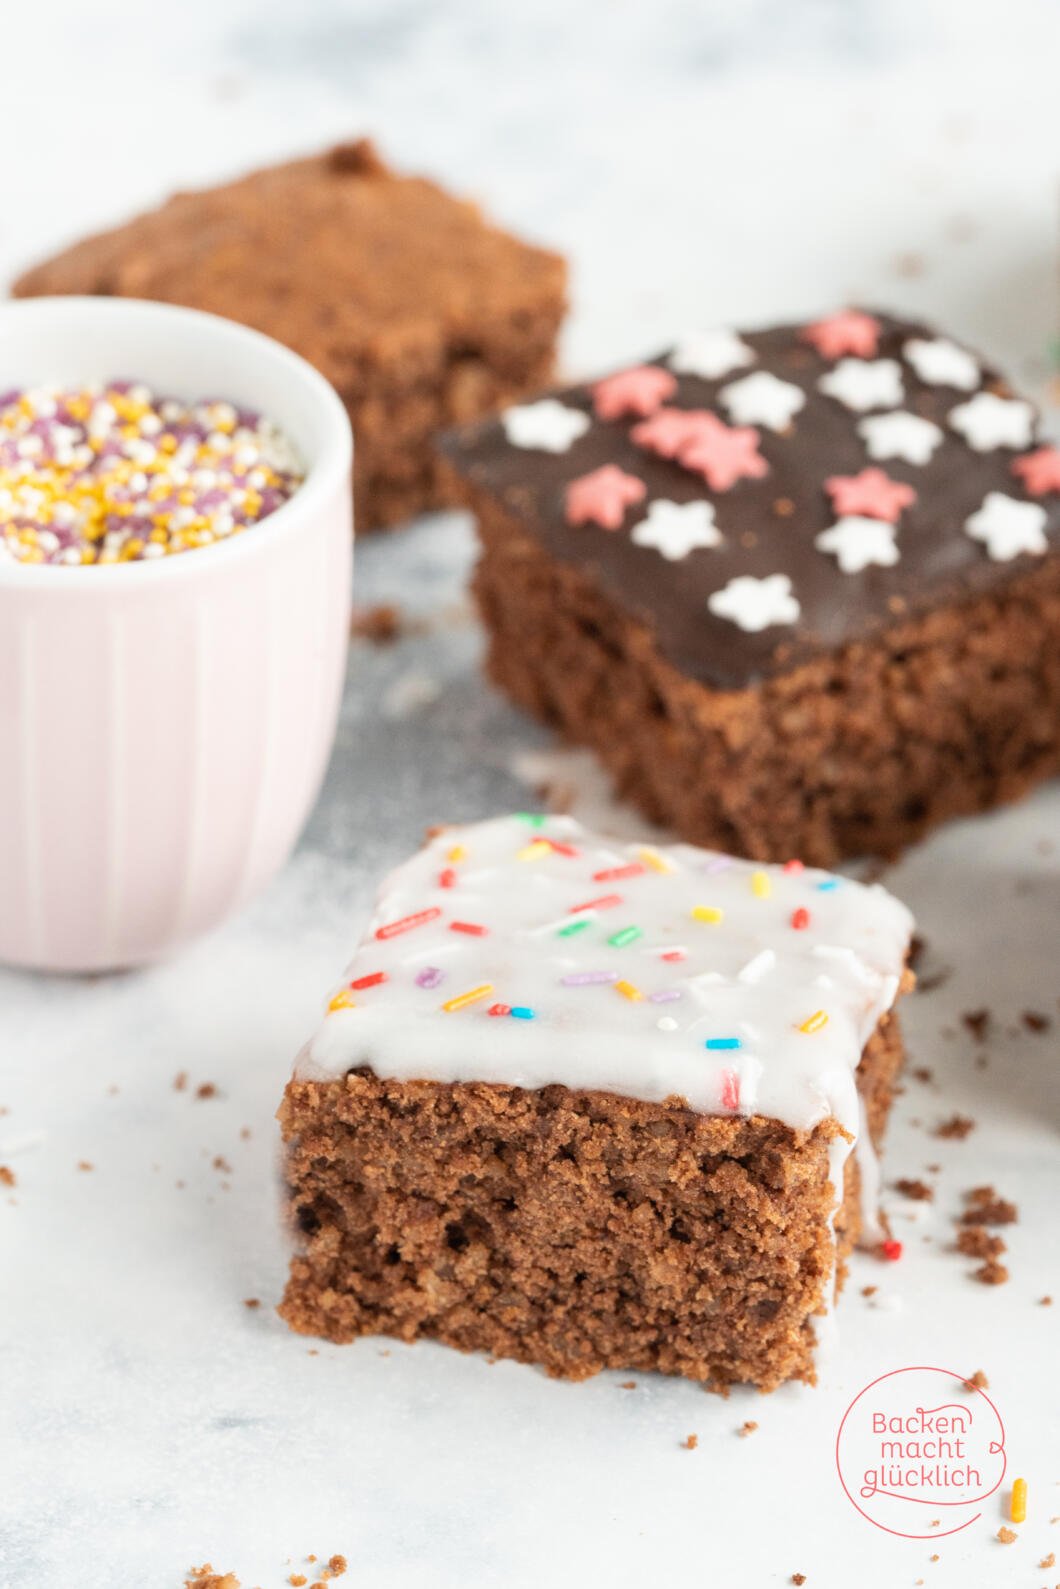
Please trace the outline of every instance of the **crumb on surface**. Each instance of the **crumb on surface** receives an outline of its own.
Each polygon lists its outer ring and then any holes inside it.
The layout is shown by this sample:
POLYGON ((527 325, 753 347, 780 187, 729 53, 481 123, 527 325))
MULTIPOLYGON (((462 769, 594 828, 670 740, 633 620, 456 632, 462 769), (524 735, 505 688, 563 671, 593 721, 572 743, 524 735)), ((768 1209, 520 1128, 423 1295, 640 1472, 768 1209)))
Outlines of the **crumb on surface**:
POLYGON ((241 1589, 240 1581, 233 1573, 215 1573, 211 1564, 207 1562, 200 1567, 191 1569, 191 1575, 185 1581, 185 1589, 241 1589))
POLYGON ((978 1186, 967 1191, 964 1195, 967 1206, 961 1218, 964 1225, 994 1225, 1015 1223, 1018 1218, 1018 1207, 1010 1201, 1000 1197, 992 1186, 978 1186))
POLYGON ((969 1117, 955 1113, 948 1119, 938 1124, 934 1130, 933 1135, 943 1140, 965 1140, 976 1127, 976 1122, 969 1117))
POLYGON ((188 1073, 185 1071, 179 1071, 173 1081, 173 1089, 178 1092, 186 1090, 188 1082, 188 1073))
POLYGON ((790 1582, 796 1586, 800 1586, 806 1583, 806 1576, 800 1572, 796 1572, 791 1575, 790 1582))
POLYGON ((912 1078, 923 1084, 933 1084, 934 1080, 934 1073, 928 1066, 920 1066, 912 1069, 910 1072, 912 1078))
POLYGON ((1018 1538, 1017 1533, 1009 1527, 1002 1525, 997 1532, 996 1538, 1002 1543, 1007 1545, 1015 1542, 1018 1538))
POLYGON ((92 1162, 85 1160, 79 1160, 76 1166, 77 1171, 86 1173, 94 1171, 95 1166, 92 1162))
POLYGON ((243 1305, 249 1310, 255 1310, 261 1307, 260 1299, 254 1297, 244 1298, 243 1305))
POLYGON ((626 1390, 631 1390, 636 1388, 636 1381, 628 1380, 619 1383, 619 1388, 626 1390))
POLYGON ((1055 1565, 1056 1559, 1055 1552, 1051 1552, 1039 1561, 1038 1567, 1043 1570, 1051 1568, 1055 1565))
POLYGON ((981 1259, 995 1259, 1007 1250, 1002 1237, 990 1234, 984 1227, 977 1225, 959 1229, 956 1242, 957 1250, 965 1256, 981 1259))
POLYGON ((964 1025, 977 1041, 982 1042, 991 1024, 991 1013, 987 1008, 962 1013, 961 1019, 964 1025))
POLYGON ((0 1185, 9 1188, 14 1188, 17 1184, 17 1179, 13 1170, 8 1165, 0 1165, 0 1185))
POLYGON ((328 1565, 328 1569, 332 1577, 338 1577, 344 1575, 348 1567, 347 1559, 340 1553, 335 1553, 329 1558, 328 1565))
POLYGON ((973 1272, 973 1278, 986 1285, 996 1286, 1007 1282, 1010 1276, 1007 1268, 994 1259, 989 1259, 973 1272))
POLYGON ((1023 1025, 1030 1031, 1037 1034, 1049 1030, 1052 1023, 1051 1017, 1043 1012, 1024 1010, 1021 1017, 1023 1025))
POLYGON ((989 1381, 985 1373, 981 1370, 977 1370, 964 1381, 966 1387, 981 1390, 989 1389, 989 1381))
POLYGON ((864 1297, 869 1298, 875 1295, 879 1288, 873 1284, 866 1285, 861 1288, 861 1295, 864 1297))
POLYGON ((698 1445, 698 1435, 694 1433, 688 1435, 682 1443, 682 1448, 690 1451, 696 1449, 698 1445))
POLYGON ((1040 1306, 1051 1306, 1053 1302, 1053 1299, 1051 1295, 1046 1295, 1040 1298, 1039 1303, 1040 1306))
POLYGON ((197 1087, 195 1093, 196 1098, 202 1100, 214 1098, 218 1095, 218 1090, 215 1084, 211 1082, 204 1082, 197 1087))
POLYGON ((290 1585, 294 1586, 294 1589, 301 1589, 308 1581, 305 1574, 297 1573, 292 1573, 289 1577, 288 1581, 290 1585))
POLYGON ((745 1438, 757 1430, 759 1426, 757 1422, 753 1420, 746 1420, 738 1431, 739 1437, 745 1438))
POLYGON ((902 1177, 895 1181, 895 1189, 902 1195, 914 1201, 930 1201, 934 1199, 934 1189, 930 1184, 918 1179, 902 1177))
POLYGON ((351 634, 356 638, 363 639, 374 645, 386 645, 395 641, 402 632, 402 613, 394 603, 377 603, 366 607, 354 608, 351 620, 351 634))

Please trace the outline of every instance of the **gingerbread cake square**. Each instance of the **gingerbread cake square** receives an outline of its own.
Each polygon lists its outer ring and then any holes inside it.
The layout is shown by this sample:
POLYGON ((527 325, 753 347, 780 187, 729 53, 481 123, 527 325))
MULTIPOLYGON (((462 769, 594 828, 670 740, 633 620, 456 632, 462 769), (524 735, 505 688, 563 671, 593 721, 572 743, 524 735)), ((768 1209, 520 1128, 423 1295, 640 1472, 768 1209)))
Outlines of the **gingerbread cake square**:
POLYGON ((654 361, 510 410, 497 421, 443 438, 443 447, 478 518, 483 550, 475 583, 490 642, 488 671, 517 702, 599 755, 624 795, 687 839, 774 861, 793 854, 826 866, 847 855, 896 853, 942 820, 1009 801, 1060 767, 1060 452, 1037 441, 1037 414, 976 354, 916 323, 850 310, 822 321, 739 335, 723 329, 697 334, 654 361))
POLYGON ((393 173, 365 139, 316 156, 265 169, 211 190, 177 194, 162 207, 77 244, 21 276, 14 295, 96 294, 164 300, 228 316, 273 336, 307 358, 332 382, 348 408, 355 435, 355 519, 359 530, 393 524, 447 502, 432 441, 441 428, 483 415, 544 384, 552 374, 556 338, 565 308, 565 261, 488 224, 475 206, 422 179, 393 173))
POLYGON ((893 1005, 908 982, 909 912, 885 891, 793 864, 767 867, 694 848, 617 844, 567 818, 522 815, 442 831, 385 882, 362 941, 316 1036, 300 1057, 280 1110, 289 1196, 298 1243, 281 1312, 293 1329, 343 1343, 368 1333, 423 1338, 543 1365, 553 1375, 579 1379, 605 1368, 659 1370, 719 1388, 745 1381, 767 1390, 792 1377, 813 1381, 817 1325, 830 1306, 861 1223, 859 1179, 882 1135, 903 1050, 893 1005))

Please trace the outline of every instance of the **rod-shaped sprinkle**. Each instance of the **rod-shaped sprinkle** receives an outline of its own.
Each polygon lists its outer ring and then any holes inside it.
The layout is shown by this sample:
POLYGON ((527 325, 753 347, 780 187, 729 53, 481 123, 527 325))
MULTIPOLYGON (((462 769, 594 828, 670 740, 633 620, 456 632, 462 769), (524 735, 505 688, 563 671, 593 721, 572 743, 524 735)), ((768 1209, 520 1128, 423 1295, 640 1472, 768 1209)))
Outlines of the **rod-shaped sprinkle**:
POLYGON ((681 999, 682 993, 680 989, 672 988, 658 990, 649 995, 650 1002, 657 1003, 667 1003, 676 1001, 681 999))
POLYGON ((350 982, 349 988, 354 991, 358 991, 379 985, 388 980, 385 972, 379 971, 358 978, 350 982))
POLYGON ((644 996, 640 989, 626 980, 618 980, 614 985, 616 991, 631 1002, 638 1002, 643 1000, 644 996))
POLYGON ((697 921, 708 924, 721 924, 724 919, 724 911, 718 907, 698 905, 693 907, 690 913, 692 918, 697 921))
POLYGON ((620 930, 609 937, 607 942, 614 947, 624 947, 633 942, 642 935, 643 929, 635 925, 630 925, 620 930))
POLYGON ((818 1009, 797 1028, 803 1033, 811 1034, 820 1030, 828 1023, 829 1017, 825 1011, 818 1009))
POLYGON ((615 894, 600 897, 571 907, 570 915, 586 912, 614 908, 622 903, 622 896, 615 894))
POLYGON ((741 1049, 743 1040, 736 1036, 707 1038, 704 1045, 706 1049, 713 1051, 723 1051, 741 1049))
POLYGON ((602 970, 604 971, 587 971, 570 974, 561 978, 562 985, 572 987, 611 983, 618 982, 618 975, 616 971, 602 970))
POLYGON ((493 984, 486 983, 466 991, 443 1003, 442 1010, 446 1012, 455 1012, 488 996, 493 990, 493 984))
POLYGON ((633 862, 628 864, 607 868, 592 873, 593 881, 600 882, 620 881, 643 875, 647 869, 642 862, 633 862))
POLYGON ((470 936, 481 937, 488 935, 489 929, 483 925, 459 921, 451 921, 448 930, 470 936))
POLYGON ((355 1008, 355 1002, 348 989, 344 989, 339 992, 329 1001, 328 1007, 329 1013, 341 1010, 355 1008))
POLYGON ((430 907, 422 911, 415 913, 383 926, 376 930, 375 937, 384 941, 418 928, 438 918, 442 913, 440 907, 430 907))
POLYGON ((762 899, 769 898, 772 893, 772 881, 768 873, 760 869, 753 872, 751 878, 751 887, 755 897, 762 899))

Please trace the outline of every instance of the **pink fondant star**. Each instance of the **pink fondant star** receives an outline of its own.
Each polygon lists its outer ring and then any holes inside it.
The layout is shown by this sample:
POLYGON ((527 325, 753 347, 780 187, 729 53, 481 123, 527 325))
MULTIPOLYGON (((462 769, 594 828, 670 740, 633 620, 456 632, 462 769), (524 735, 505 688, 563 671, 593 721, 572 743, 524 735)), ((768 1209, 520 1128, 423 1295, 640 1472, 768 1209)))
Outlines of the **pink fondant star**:
POLYGON ((661 408, 655 415, 632 428, 630 437, 636 445, 669 459, 677 458, 683 447, 702 434, 704 424, 708 425, 715 418, 704 410, 685 410, 661 408))
POLYGON ((1022 481, 1027 492, 1033 496, 1041 496, 1060 491, 1060 450, 1050 446, 1045 446, 1015 459, 1011 466, 1011 473, 1022 481))
POLYGON ((806 326, 801 333, 802 339, 811 343, 825 359, 833 360, 848 355, 861 358, 873 358, 877 351, 881 327, 876 319, 860 311, 846 310, 806 326))
POLYGON ((729 427, 710 413, 703 415, 703 421, 696 433, 682 445, 677 455, 677 461, 684 467, 703 476, 713 491, 728 491, 740 478, 759 478, 768 473, 768 464, 758 451, 759 433, 754 427, 729 427))
POLYGON ((825 480, 825 487, 839 516, 853 515, 870 517, 892 524, 897 523, 903 509, 910 506, 916 501, 917 493, 910 485, 890 479, 880 468, 866 468, 857 475, 849 477, 834 476, 825 480))
POLYGON ((627 507, 643 501, 647 493, 645 483, 613 465, 606 465, 572 481, 567 488, 565 502, 567 522, 573 526, 594 522, 604 529, 616 530, 621 526, 627 507))
POLYGON ((597 417, 605 421, 614 420, 629 415, 644 418, 655 413, 676 390, 678 384, 674 374, 657 366, 641 366, 622 371, 597 383, 593 389, 594 408, 597 417))

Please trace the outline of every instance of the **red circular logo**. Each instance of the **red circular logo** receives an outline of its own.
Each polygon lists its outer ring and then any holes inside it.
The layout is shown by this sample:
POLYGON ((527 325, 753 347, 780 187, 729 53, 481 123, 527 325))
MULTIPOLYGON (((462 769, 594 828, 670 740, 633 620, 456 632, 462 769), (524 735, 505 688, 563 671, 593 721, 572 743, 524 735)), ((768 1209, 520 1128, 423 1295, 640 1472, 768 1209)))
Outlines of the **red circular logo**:
POLYGON ((848 1406, 836 1438, 836 1467, 846 1494, 858 1511, 878 1528, 908 1538, 937 1538, 960 1531, 981 1516, 982 1503, 1002 1485, 1006 1469, 1005 1432, 1001 1417, 991 1398, 960 1375, 937 1367, 917 1366, 892 1371, 871 1382, 848 1406))

